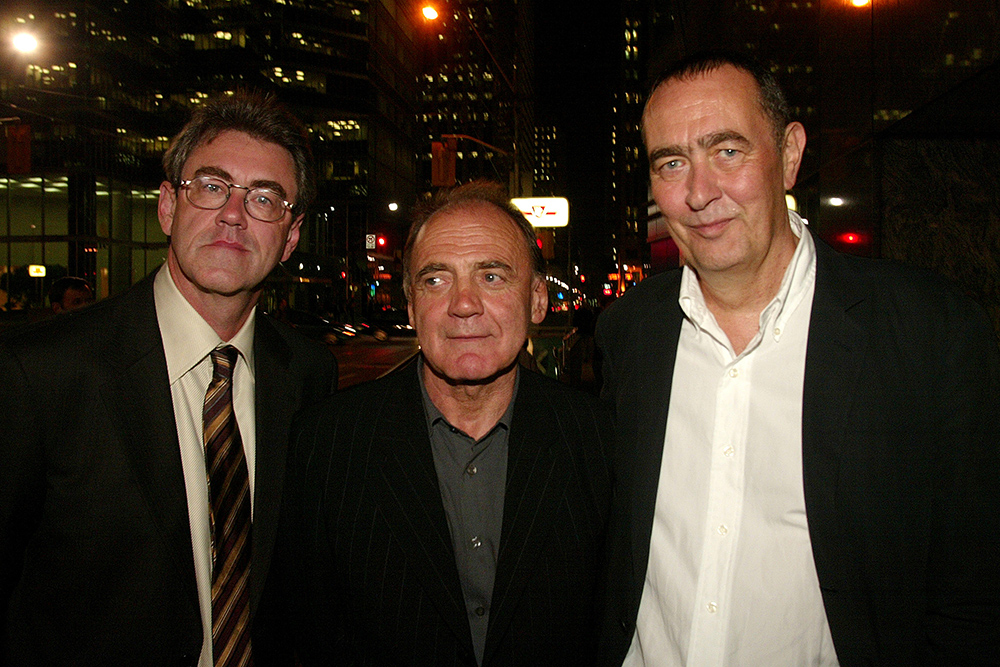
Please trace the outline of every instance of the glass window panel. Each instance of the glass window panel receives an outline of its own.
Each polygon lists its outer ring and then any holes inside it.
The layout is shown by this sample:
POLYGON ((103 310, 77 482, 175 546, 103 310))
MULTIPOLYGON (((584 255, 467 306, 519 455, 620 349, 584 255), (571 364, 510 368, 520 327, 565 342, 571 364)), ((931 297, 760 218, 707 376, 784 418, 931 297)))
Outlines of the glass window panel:
POLYGON ((45 231, 46 235, 68 235, 68 178, 63 174, 46 177, 44 185, 44 199, 45 231))
POLYGON ((68 244, 65 242, 50 242, 45 244, 45 261, 48 273, 52 273, 55 267, 59 267, 64 271, 68 271, 68 244))
POLYGON ((42 185, 40 177, 21 177, 10 179, 9 185, 10 207, 10 235, 15 236, 37 236, 42 234, 42 185))
POLYGON ((112 212, 112 231, 114 239, 125 240, 131 239, 132 233, 132 212, 130 191, 120 182, 113 182, 113 188, 110 195, 110 204, 112 212))
MULTIPOLYGON (((109 194, 109 184, 107 180, 103 179, 98 179, 95 183, 96 234, 101 238, 109 238, 109 223, 111 198, 109 194)), ((105 262, 104 267, 108 266, 105 262)))

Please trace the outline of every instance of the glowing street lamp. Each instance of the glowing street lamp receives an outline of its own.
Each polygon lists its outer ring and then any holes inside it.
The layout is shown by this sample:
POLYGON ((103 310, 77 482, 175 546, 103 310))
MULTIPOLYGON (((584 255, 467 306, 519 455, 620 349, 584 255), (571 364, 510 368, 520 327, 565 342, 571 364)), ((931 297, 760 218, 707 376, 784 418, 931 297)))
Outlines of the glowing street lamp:
POLYGON ((435 8, 429 5, 425 5, 421 10, 424 17, 428 20, 436 20, 439 15, 435 8))
POLYGON ((38 41, 34 36, 29 33, 19 33, 13 36, 12 42, 15 49, 20 53, 27 54, 34 52, 38 46, 38 41))

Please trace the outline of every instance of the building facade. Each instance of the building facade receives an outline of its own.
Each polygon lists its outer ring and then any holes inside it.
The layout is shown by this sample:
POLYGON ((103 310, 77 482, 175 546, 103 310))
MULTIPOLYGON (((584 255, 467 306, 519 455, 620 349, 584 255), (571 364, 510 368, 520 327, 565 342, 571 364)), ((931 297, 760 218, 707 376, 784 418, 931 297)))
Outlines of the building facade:
POLYGON ((42 306, 46 282, 62 274, 78 275, 92 281, 99 298, 119 292, 158 266, 165 257, 166 240, 156 218, 156 200, 162 173, 159 162, 168 142, 194 108, 212 96, 244 87, 274 92, 306 123, 318 166, 319 197, 304 226, 300 249, 275 280, 307 309, 329 309, 335 301, 367 308, 375 296, 377 279, 365 248, 366 235, 398 226, 388 203, 411 204, 417 192, 415 104, 417 99, 416 21, 409 4, 388 0, 170 0, 158 4, 123 0, 14 0, 0 10, 3 49, 0 64, 0 109, 5 137, 0 173, 0 241, 1 307, 42 306), (17 52, 11 45, 18 34, 31 34, 38 42, 34 52, 17 52), (28 276, 28 266, 45 266, 46 278, 28 276))

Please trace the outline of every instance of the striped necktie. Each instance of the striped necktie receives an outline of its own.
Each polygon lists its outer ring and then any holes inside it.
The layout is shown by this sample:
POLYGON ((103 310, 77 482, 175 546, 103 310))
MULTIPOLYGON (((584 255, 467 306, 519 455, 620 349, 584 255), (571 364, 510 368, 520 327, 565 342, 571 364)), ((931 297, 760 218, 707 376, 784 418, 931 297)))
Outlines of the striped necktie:
POLYGON ((251 509, 248 470, 242 442, 233 409, 233 371, 239 352, 235 347, 230 345, 212 350, 213 376, 206 395, 203 411, 204 441, 209 490, 212 549, 212 630, 214 665, 218 667, 251 666, 249 615, 249 578, 251 559, 251 509))

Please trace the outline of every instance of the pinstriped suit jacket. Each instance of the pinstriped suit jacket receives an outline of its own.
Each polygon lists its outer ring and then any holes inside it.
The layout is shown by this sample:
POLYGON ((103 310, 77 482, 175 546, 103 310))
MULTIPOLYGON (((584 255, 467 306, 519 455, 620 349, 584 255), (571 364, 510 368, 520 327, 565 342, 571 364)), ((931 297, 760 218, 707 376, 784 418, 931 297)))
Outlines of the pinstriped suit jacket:
MULTIPOLYGON (((447 522, 440 495, 422 403, 416 362, 392 375, 339 394, 299 416, 293 436, 283 511, 270 590, 288 625, 258 616, 259 645, 293 637, 302 664, 475 665, 471 637, 447 522)), ((584 665, 593 659, 596 642, 595 602, 597 577, 610 498, 610 475, 604 450, 610 441, 609 423, 596 399, 531 372, 522 371, 509 438, 508 473, 500 548, 483 665, 584 665)))

